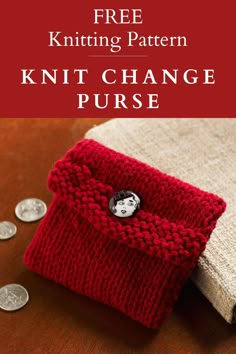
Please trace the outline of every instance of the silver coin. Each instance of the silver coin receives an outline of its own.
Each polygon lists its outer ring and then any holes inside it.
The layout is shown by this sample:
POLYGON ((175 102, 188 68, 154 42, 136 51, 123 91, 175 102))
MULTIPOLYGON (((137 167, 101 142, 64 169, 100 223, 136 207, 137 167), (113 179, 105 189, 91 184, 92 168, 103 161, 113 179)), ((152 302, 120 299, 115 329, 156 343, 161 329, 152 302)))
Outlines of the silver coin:
POLYGON ((0 222, 0 240, 4 240, 8 239, 12 237, 16 234, 17 230, 16 226, 12 223, 7 221, 2 221, 4 222, 0 222))
POLYGON ((0 308, 6 311, 15 311, 20 309, 26 305, 29 300, 29 295, 26 289, 22 286, 18 284, 9 284, 0 288, 0 308))
POLYGON ((36 198, 31 198, 23 200, 22 201, 18 203, 15 209, 15 213, 17 217, 18 218, 22 221, 27 222, 31 222, 36 221, 40 219, 46 214, 47 208, 46 204, 41 200, 36 198))

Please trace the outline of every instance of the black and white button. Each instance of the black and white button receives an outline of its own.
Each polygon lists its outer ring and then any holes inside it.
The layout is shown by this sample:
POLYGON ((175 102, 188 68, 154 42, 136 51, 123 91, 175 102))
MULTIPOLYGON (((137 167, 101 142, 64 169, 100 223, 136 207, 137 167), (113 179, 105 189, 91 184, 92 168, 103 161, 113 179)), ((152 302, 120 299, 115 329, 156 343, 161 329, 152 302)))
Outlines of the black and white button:
POLYGON ((109 202, 109 208, 113 215, 114 215, 121 218, 131 217, 132 216, 136 213, 140 206, 140 198, 133 192, 129 190, 123 190, 118 192, 113 195, 109 202))

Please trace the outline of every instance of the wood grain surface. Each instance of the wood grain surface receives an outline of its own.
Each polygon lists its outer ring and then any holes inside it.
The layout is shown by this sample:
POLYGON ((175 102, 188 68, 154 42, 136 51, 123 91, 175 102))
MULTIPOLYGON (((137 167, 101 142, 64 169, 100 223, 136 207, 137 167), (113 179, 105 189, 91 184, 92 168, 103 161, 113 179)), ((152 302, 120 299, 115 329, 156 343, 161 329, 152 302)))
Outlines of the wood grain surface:
POLYGON ((49 204, 52 197, 46 186, 47 175, 54 162, 79 140, 83 138, 85 132, 95 125, 103 123, 105 119, 90 119, 86 118, 70 119, 53 119, 0 119, 0 221, 6 220, 14 222, 18 229, 16 236, 9 240, 0 241, 0 287, 10 283, 18 283, 26 287, 30 295, 30 302, 22 309, 15 312, 5 312, 0 309, 0 354, 42 354, 46 353, 73 354, 122 354, 141 353, 145 354, 194 353, 236 354, 236 327, 225 322, 212 306, 194 286, 190 281, 186 283, 172 313, 165 322, 159 331, 150 330, 135 322, 113 309, 76 294, 61 286, 42 278, 26 269, 22 261, 23 253, 38 227, 39 222, 29 223, 24 223, 18 220, 14 214, 15 205, 21 200, 30 197, 37 197, 49 204))

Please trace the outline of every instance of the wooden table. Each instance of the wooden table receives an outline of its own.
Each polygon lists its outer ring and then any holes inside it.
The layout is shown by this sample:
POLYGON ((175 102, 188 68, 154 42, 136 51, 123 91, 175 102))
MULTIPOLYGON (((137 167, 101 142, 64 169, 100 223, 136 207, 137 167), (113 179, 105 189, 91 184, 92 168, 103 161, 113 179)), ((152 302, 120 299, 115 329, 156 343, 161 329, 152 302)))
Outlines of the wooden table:
POLYGON ((55 160, 63 156, 67 149, 71 147, 84 136, 85 132, 94 125, 103 123, 106 119, 78 119, 0 119, 0 220, 8 220, 14 222, 18 229, 16 236, 9 240, 0 242, 0 287, 9 283, 18 283, 26 287, 30 294, 30 302, 22 309, 15 312, 8 312, 0 311, 0 354, 41 354, 48 353, 73 354, 77 353, 112 354, 121 354, 142 353, 146 354, 189 353, 199 354, 203 353, 236 354, 236 327, 226 323, 211 305, 189 280, 185 286, 172 314, 168 318, 159 331, 150 330, 135 322, 115 310, 84 297, 75 294, 59 285, 44 279, 26 269, 22 259, 24 251, 32 238, 40 222, 24 223, 15 218, 14 211, 17 202, 28 197, 37 197, 49 204, 52 197, 46 186, 47 175, 55 160))

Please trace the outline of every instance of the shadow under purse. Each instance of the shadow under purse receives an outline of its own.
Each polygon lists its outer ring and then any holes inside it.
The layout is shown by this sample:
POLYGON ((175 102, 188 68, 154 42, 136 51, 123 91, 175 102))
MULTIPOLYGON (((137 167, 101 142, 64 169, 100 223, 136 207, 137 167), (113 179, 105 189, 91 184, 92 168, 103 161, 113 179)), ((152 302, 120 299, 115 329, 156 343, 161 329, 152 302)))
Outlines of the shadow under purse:
POLYGON ((56 162, 55 167, 48 175, 48 188, 55 193, 45 218, 41 222, 35 235, 24 255, 24 261, 29 269, 78 293, 118 309, 133 319, 150 328, 158 328, 171 311, 183 285, 189 277, 197 263, 199 256, 203 251, 220 215, 225 211, 226 203, 216 195, 201 190, 174 177, 170 176, 139 161, 108 148, 90 139, 84 139, 67 152, 64 158, 56 162))

